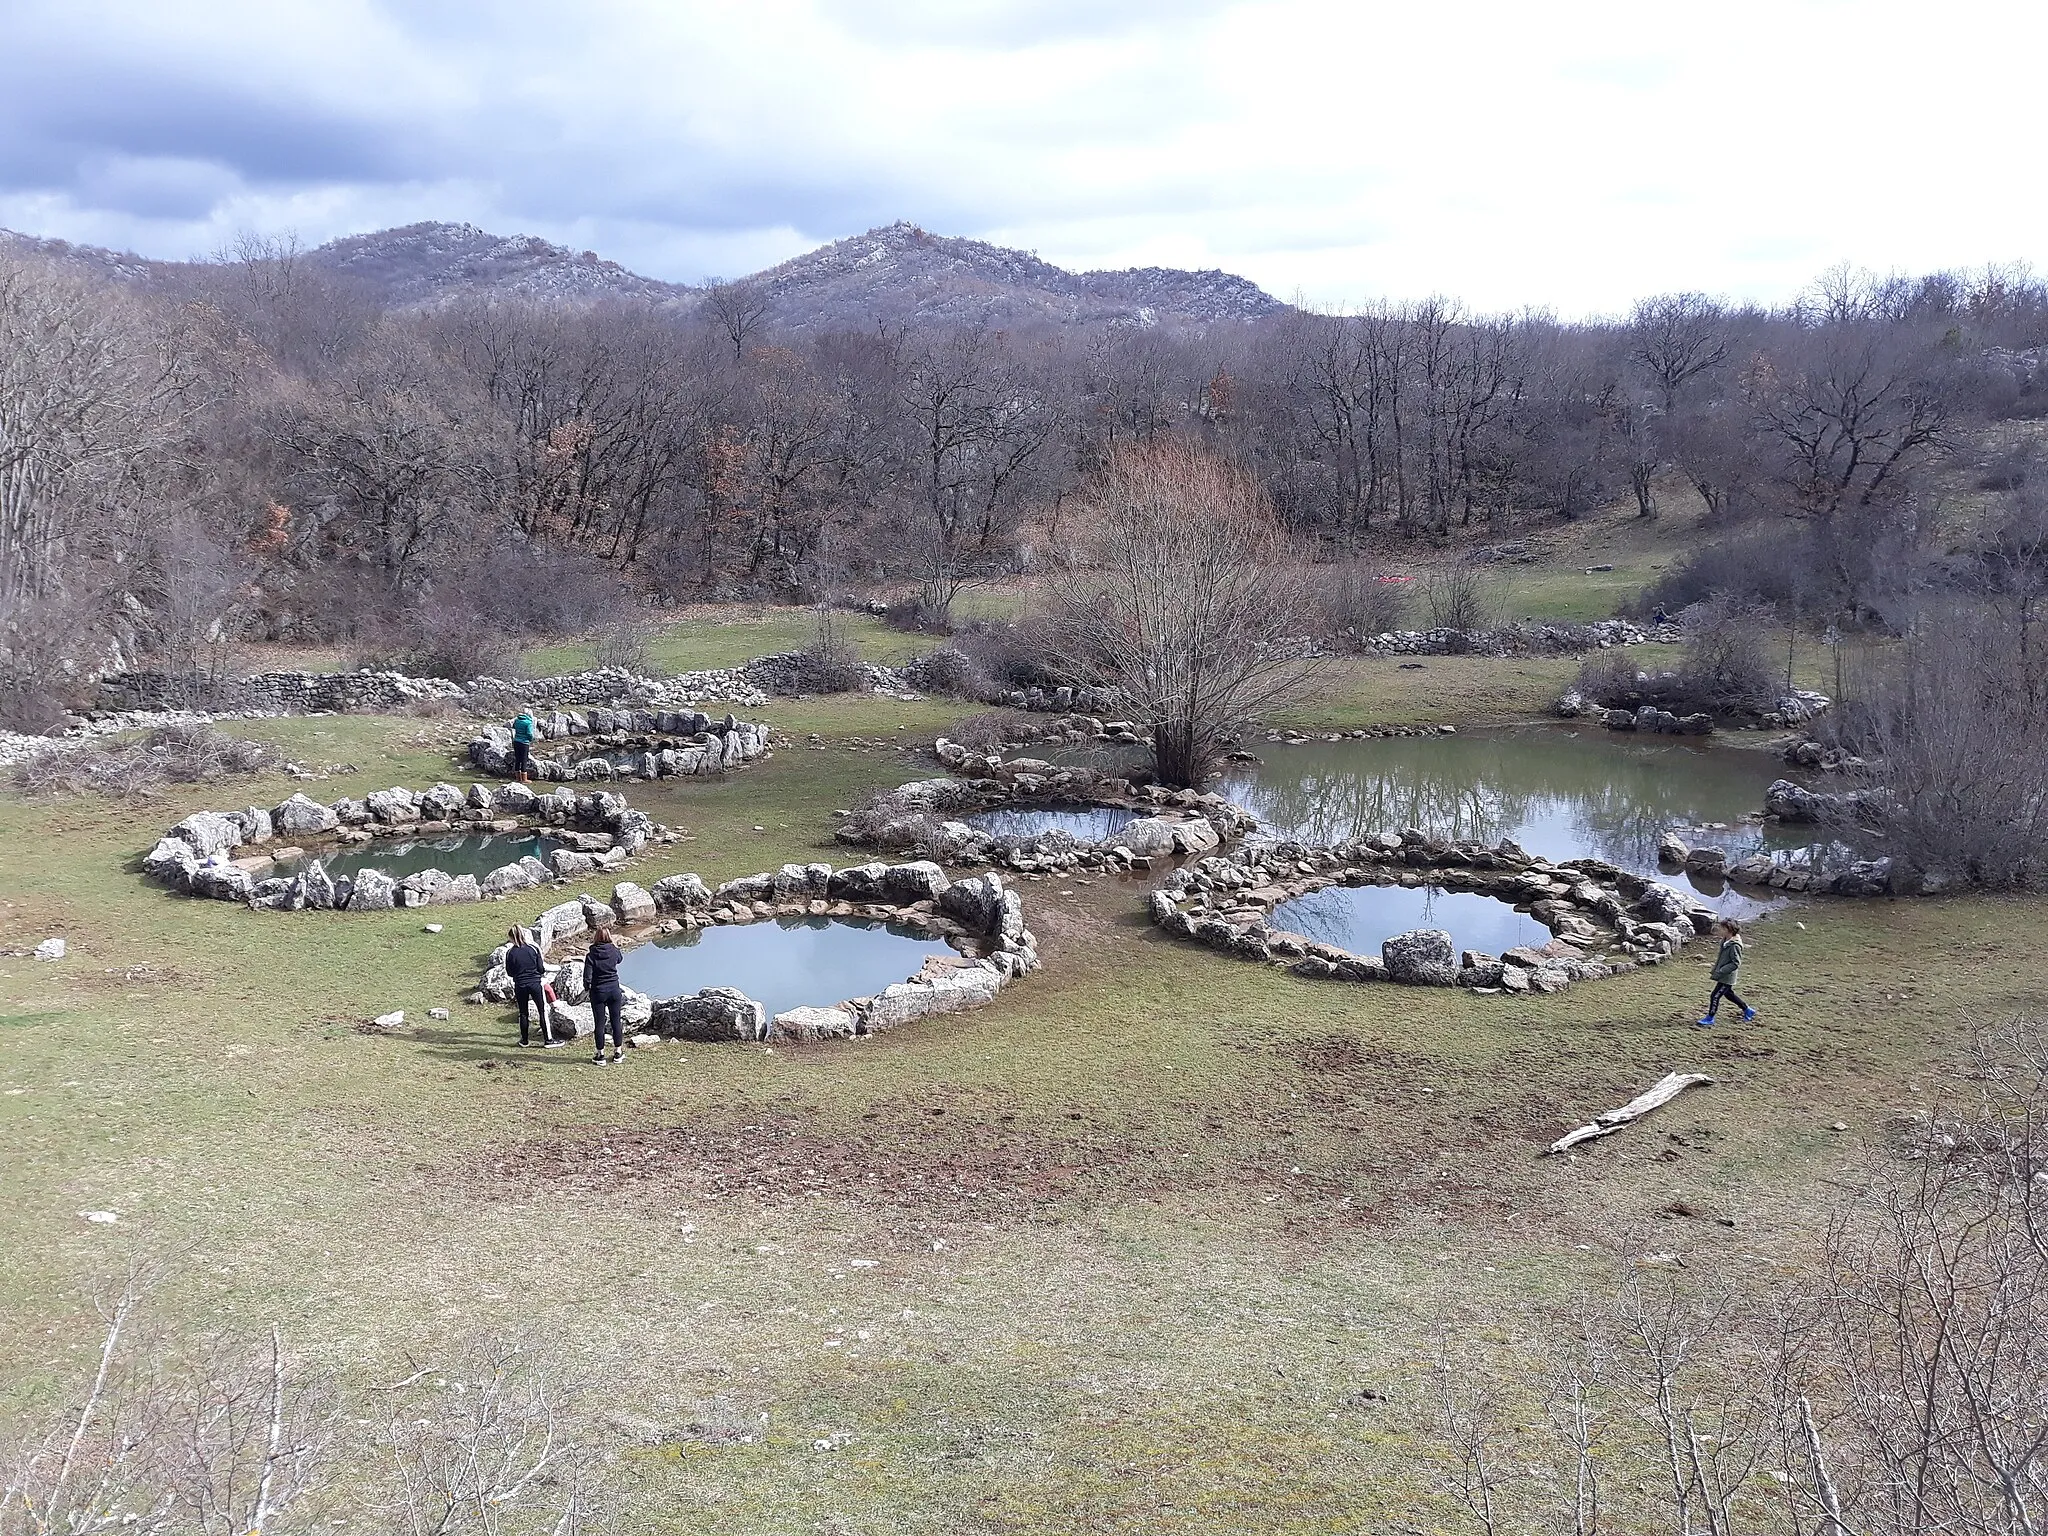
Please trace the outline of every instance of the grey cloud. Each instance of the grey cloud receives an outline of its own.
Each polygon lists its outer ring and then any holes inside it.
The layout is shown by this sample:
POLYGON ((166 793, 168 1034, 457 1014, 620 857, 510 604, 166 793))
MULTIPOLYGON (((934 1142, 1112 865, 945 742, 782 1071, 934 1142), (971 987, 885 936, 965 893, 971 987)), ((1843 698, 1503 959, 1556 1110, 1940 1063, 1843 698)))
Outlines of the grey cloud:
POLYGON ((1207 16, 1231 8, 1238 0, 824 0, 820 8, 850 34, 889 42, 1014 48, 1079 39, 1106 37, 1153 28, 1185 27, 1207 16))
MULTIPOLYGON (((116 229, 153 254, 184 254, 197 233, 310 193, 315 204, 346 209, 346 227, 301 231, 313 238, 422 217, 468 218, 504 233, 634 228, 641 248, 669 252, 827 240, 904 217, 947 233, 1061 221, 1182 215, 1217 204, 1233 177, 1187 162, 1115 179, 1060 179, 1045 156, 1064 144, 1116 160, 1215 110, 1174 52, 1173 37, 1233 0, 819 0, 822 27, 850 40, 846 77, 798 71, 784 74, 766 57, 749 78, 778 132, 750 135, 744 122, 702 125, 620 88, 648 70, 606 67, 654 15, 637 0, 593 0, 585 31, 599 51, 583 56, 551 45, 562 13, 539 0, 370 0, 377 24, 343 35, 329 61, 230 53, 217 45, 233 14, 215 12, 213 40, 181 28, 146 61, 114 28, 64 20, 53 7, 16 49, 0 51, 0 193, 56 194, 70 225, 50 233, 116 229), (1120 57, 1117 90, 1052 90, 1018 113, 974 113, 930 152, 840 140, 826 127, 832 112, 891 111, 853 70, 854 51, 931 42, 992 55, 1026 45, 1146 33, 1156 38, 1120 57), (419 90, 379 90, 398 71, 419 90)), ((687 105, 699 61, 681 53, 658 61, 687 105)))
POLYGON ((104 157, 214 162, 253 182, 396 180, 431 169, 431 145, 401 124, 338 114, 301 98, 262 96, 182 71, 175 61, 147 75, 119 63, 75 59, 60 71, 36 72, 32 60, 18 59, 0 70, 1 172, 12 186, 78 187, 86 165, 104 157))
POLYGON ((88 164, 78 175, 75 195, 94 206, 145 219, 198 220, 240 189, 240 179, 216 163, 164 157, 137 158, 121 157, 88 164))

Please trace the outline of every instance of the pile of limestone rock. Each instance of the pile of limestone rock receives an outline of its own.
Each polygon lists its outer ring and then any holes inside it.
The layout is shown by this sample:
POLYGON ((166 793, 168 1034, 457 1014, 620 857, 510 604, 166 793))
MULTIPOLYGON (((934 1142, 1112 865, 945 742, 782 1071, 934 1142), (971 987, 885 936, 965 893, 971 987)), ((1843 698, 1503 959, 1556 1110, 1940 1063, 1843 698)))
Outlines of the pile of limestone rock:
POLYGON ((1088 686, 1061 686, 1050 689, 1035 686, 1024 689, 1010 690, 995 701, 1013 708, 1037 712, 1071 713, 1076 711, 1090 715, 1105 715, 1115 712, 1119 703, 1119 695, 1112 689, 1088 686))
MULTIPOLYGON (((535 716, 540 741, 532 755, 532 777, 555 782, 713 775, 771 755, 770 730, 765 724, 741 721, 731 714, 718 721, 698 711, 661 711, 600 708, 560 711, 535 716)), ((513 735, 509 726, 490 726, 479 733, 468 745, 469 762, 480 772, 508 776, 513 770, 513 735)))
MULTIPOLYGON (((1703 711, 1683 715, 1646 703, 1630 707, 1606 707, 1576 688, 1561 694, 1553 708, 1559 718, 1593 718, 1614 731, 1682 735, 1708 735, 1716 729, 1715 717, 1703 711)), ((1792 690, 1754 717, 1757 725, 1773 729, 1809 721, 1830 708, 1828 696, 1806 690, 1792 690)), ((1637 681, 1646 685, 1653 681, 1648 673, 1638 673, 1637 681)))
POLYGON ((1151 918, 1166 931, 1239 957, 1283 966, 1302 976, 1352 981, 1390 981, 1415 985, 1460 985, 1484 992, 1553 992, 1569 985, 1660 962, 1713 926, 1713 910, 1668 886, 1593 859, 1553 862, 1530 855, 1513 842, 1448 841, 1411 829, 1325 847, 1262 839, 1175 872, 1151 898, 1151 918), (1271 926, 1271 914, 1283 903, 1334 885, 1396 885, 1478 893, 1507 902, 1547 926, 1554 937, 1545 946, 1520 948, 1499 956, 1459 950, 1443 930, 1423 929, 1389 937, 1374 958, 1271 926))
MULTIPOLYGON (((666 1039, 720 1042, 849 1038, 869 1035, 912 1020, 960 1011, 989 1001, 1010 981, 1039 967, 1035 936, 1025 927, 1022 898, 994 872, 952 881, 936 863, 871 863, 837 870, 825 863, 791 864, 710 887, 695 873, 671 875, 646 888, 621 882, 606 903, 586 894, 542 912, 531 927, 543 954, 583 939, 597 926, 608 927, 623 946, 693 927, 748 923, 789 916, 866 918, 904 925, 947 940, 960 954, 928 960, 918 974, 872 995, 768 1016, 762 1004, 731 988, 711 988, 686 996, 655 1001, 629 991, 622 1021, 650 1045, 666 1039)), ((592 1028, 578 956, 554 965, 549 978, 564 1007, 556 1009, 557 1037, 574 1037, 592 1028)), ((494 952, 473 1001, 509 1001, 513 994, 503 947, 494 952)))
POLYGON ((1858 860, 1844 846, 1828 841, 1774 853, 1758 852, 1733 860, 1721 849, 1689 845, 1679 832, 1668 828, 1659 836, 1659 865, 1681 868, 1690 876, 1798 894, 1812 893, 1853 897, 1939 894, 1952 883, 1940 873, 1917 871, 1888 858, 1858 860))
POLYGON ((1610 619, 1587 624, 1518 624, 1495 629, 1473 630, 1443 627, 1433 629, 1384 632, 1362 638, 1357 646, 1362 653, 1376 656, 1577 654, 1600 649, 1633 646, 1673 637, 1673 626, 1645 628, 1626 620, 1610 619))
POLYGON ((194 897, 240 902, 260 910, 378 910, 455 904, 505 896, 562 878, 618 867, 643 847, 656 830, 650 819, 613 793, 536 793, 526 785, 473 785, 466 791, 446 782, 418 792, 400 786, 323 805, 300 792, 274 808, 195 812, 166 831, 142 863, 147 877, 194 897), (560 843, 548 865, 529 855, 478 878, 428 868, 398 880, 372 867, 342 878, 328 875, 322 858, 304 859, 310 848, 327 844, 350 846, 387 838, 509 833, 544 826, 560 843), (304 862, 304 867, 287 874, 272 871, 304 862))

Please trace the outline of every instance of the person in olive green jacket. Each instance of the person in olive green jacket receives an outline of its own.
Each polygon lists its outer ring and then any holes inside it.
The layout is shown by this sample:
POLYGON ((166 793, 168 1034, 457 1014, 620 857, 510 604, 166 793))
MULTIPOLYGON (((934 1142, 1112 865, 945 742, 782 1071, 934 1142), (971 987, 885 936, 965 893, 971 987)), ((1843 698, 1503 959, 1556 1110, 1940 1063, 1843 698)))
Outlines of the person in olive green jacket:
POLYGON ((1711 972, 1711 978, 1714 984, 1705 1016, 1696 1021, 1697 1027, 1710 1027, 1714 1025, 1719 1004, 1724 997, 1741 1009, 1743 1022, 1754 1021, 1757 1012, 1735 992, 1735 983, 1739 974, 1744 952, 1740 925, 1735 919, 1723 918, 1719 924, 1723 939, 1711 972))

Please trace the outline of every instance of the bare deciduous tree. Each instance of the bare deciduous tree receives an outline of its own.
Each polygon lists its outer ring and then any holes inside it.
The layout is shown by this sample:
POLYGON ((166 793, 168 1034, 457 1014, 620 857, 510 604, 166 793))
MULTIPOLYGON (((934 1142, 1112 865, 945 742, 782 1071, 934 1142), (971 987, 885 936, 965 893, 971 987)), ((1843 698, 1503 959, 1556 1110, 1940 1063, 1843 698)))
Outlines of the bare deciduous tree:
POLYGON ((765 325, 772 311, 772 303, 766 292, 756 284, 740 281, 711 283, 705 290, 703 302, 705 312, 714 327, 731 344, 735 365, 743 361, 748 338, 758 333, 765 325))
POLYGON ((1076 680, 1112 686, 1152 732, 1155 771, 1166 784, 1197 785, 1206 782, 1228 733, 1296 694, 1314 667, 1305 635, 1311 598, 1307 576, 1257 485, 1244 472, 1188 444, 1170 441, 1113 452, 1089 494, 1080 560, 1051 582, 1055 642, 1076 680))
POLYGON ((1676 413, 1680 393, 1687 384, 1719 368, 1728 359, 1729 345, 1725 313, 1719 304, 1698 292, 1656 296, 1639 302, 1632 313, 1629 329, 1630 356, 1656 386, 1663 415, 1668 417, 1676 413))
POLYGON ((54 585, 71 536, 115 498, 138 493, 198 399, 197 381, 185 341, 159 316, 126 298, 32 262, 0 257, 0 592, 10 596, 46 594, 54 585))

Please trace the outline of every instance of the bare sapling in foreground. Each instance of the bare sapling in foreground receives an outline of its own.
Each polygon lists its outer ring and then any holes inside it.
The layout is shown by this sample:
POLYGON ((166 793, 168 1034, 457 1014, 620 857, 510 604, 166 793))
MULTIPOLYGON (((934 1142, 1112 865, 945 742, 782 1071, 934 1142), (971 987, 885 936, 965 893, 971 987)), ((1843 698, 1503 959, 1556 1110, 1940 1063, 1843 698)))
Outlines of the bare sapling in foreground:
POLYGON ((79 1536, 107 1529, 161 1536, 219 1532, 239 1536, 288 1536, 329 1530, 372 1530, 420 1536, 512 1536, 515 1532, 569 1536, 585 1528, 594 1484, 572 1396, 553 1363, 498 1339, 464 1349, 388 1383, 351 1394, 337 1378, 292 1356, 277 1325, 248 1337, 216 1338, 194 1350, 155 1320, 148 1303, 151 1275, 139 1267, 109 1307, 90 1377, 80 1382, 70 1402, 24 1438, 8 1463, 0 1493, 0 1536, 79 1536))
POLYGON ((2048 1025, 2022 1021, 1983 1034, 1965 1077, 1980 1090, 1973 1102, 1917 1123, 1829 1217, 1817 1276, 1795 1277, 1687 1266, 1623 1243, 1617 1279, 1563 1314, 1535 1320, 1526 1348, 1491 1349, 1467 1360, 1445 1344, 1428 1374, 1423 1429, 1439 1451, 1439 1491, 1485 1535, 1643 1529, 1707 1536, 2034 1536, 2048 1529, 2048 1025))
POLYGON ((1091 491, 1074 557, 1049 587, 1055 649, 1073 681, 1111 687, 1152 736, 1155 772, 1162 783, 1193 787, 1204 783, 1233 731, 1297 696, 1315 667, 1308 631, 1314 594, 1306 570, 1255 482, 1234 465, 1188 444, 1166 441, 1113 451, 1091 491))

